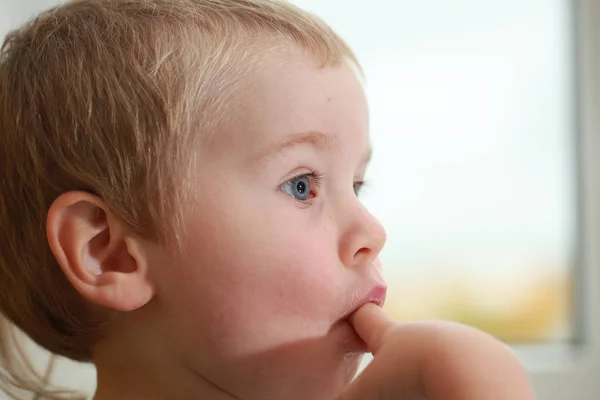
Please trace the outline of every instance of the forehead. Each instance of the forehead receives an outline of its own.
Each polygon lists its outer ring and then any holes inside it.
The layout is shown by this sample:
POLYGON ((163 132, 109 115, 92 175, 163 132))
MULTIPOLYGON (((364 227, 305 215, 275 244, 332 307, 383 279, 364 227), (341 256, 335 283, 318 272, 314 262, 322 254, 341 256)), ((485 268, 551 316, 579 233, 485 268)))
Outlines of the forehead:
POLYGON ((241 109, 234 112, 217 135, 211 146, 211 152, 220 157, 248 157, 273 143, 283 140, 290 135, 305 132, 320 132, 332 136, 331 143, 336 143, 336 147, 356 148, 356 152, 363 152, 369 147, 367 103, 362 85, 355 71, 346 64, 336 67, 319 68, 311 59, 296 57, 284 60, 277 59, 265 61, 248 76, 251 81, 244 91, 241 109))

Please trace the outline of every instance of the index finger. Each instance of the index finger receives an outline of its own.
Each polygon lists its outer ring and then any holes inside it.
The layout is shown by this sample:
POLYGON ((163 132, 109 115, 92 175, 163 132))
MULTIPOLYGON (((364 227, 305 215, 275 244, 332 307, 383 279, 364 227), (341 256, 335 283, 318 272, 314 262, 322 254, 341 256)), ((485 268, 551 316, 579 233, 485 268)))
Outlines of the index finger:
POLYGON ((378 306, 372 303, 367 303, 354 312, 349 319, 358 335, 364 340, 368 347, 370 352, 374 354, 381 348, 385 334, 392 328, 397 326, 397 322, 378 306))

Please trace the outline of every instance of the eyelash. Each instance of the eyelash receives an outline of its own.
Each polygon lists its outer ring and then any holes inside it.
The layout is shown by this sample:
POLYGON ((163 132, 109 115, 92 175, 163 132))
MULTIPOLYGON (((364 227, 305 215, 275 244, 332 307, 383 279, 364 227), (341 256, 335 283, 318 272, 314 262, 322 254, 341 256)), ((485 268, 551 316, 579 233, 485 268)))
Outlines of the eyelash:
POLYGON ((289 179, 285 184, 291 184, 295 180, 299 178, 306 177, 310 178, 310 187, 311 191, 310 196, 307 200, 303 200, 295 199, 299 203, 305 205, 312 205, 312 200, 317 196, 312 192, 318 191, 322 184, 325 175, 317 170, 311 170, 309 173, 300 174, 289 179))
POLYGON ((353 184, 353 188, 356 195, 357 196, 359 196, 362 190, 367 184, 364 180, 362 181, 355 181, 353 184))
MULTIPOLYGON (((298 175, 291 178, 286 181, 282 186, 286 184, 291 184, 295 180, 299 178, 306 177, 310 178, 311 184, 311 196, 308 200, 304 200, 294 199, 298 202, 305 205, 312 205, 312 199, 317 195, 313 195, 312 192, 319 189, 323 181, 325 174, 322 173, 316 170, 311 170, 310 172, 298 175)), ((361 191, 367 184, 364 180, 362 181, 357 181, 353 182, 353 189, 357 197, 359 196, 361 191)))

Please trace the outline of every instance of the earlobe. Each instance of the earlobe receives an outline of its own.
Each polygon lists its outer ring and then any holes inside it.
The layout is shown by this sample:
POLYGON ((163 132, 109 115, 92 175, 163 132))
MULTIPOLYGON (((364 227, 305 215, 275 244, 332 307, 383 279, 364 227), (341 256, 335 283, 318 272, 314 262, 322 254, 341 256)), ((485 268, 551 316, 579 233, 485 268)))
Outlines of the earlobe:
POLYGON ((76 290, 89 301, 108 308, 120 311, 130 311, 138 308, 149 302, 154 295, 154 288, 148 272, 148 261, 140 238, 132 234, 120 220, 115 217, 102 199, 86 192, 73 191, 65 193, 58 197, 49 209, 46 227, 48 243, 64 274, 76 290))

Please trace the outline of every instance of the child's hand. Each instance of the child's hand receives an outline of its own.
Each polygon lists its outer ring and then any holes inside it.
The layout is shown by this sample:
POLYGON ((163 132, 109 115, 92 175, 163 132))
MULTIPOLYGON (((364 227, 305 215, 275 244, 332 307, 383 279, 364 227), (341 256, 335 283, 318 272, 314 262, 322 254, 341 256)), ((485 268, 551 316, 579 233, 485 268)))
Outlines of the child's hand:
POLYGON ((359 377, 347 387, 337 400, 414 400, 418 399, 437 400, 534 400, 535 396, 524 369, 508 347, 487 334, 459 324, 448 322, 432 322, 401 324, 394 321, 379 307, 373 304, 366 304, 353 314, 351 321, 357 332, 367 344, 375 358, 359 377))

